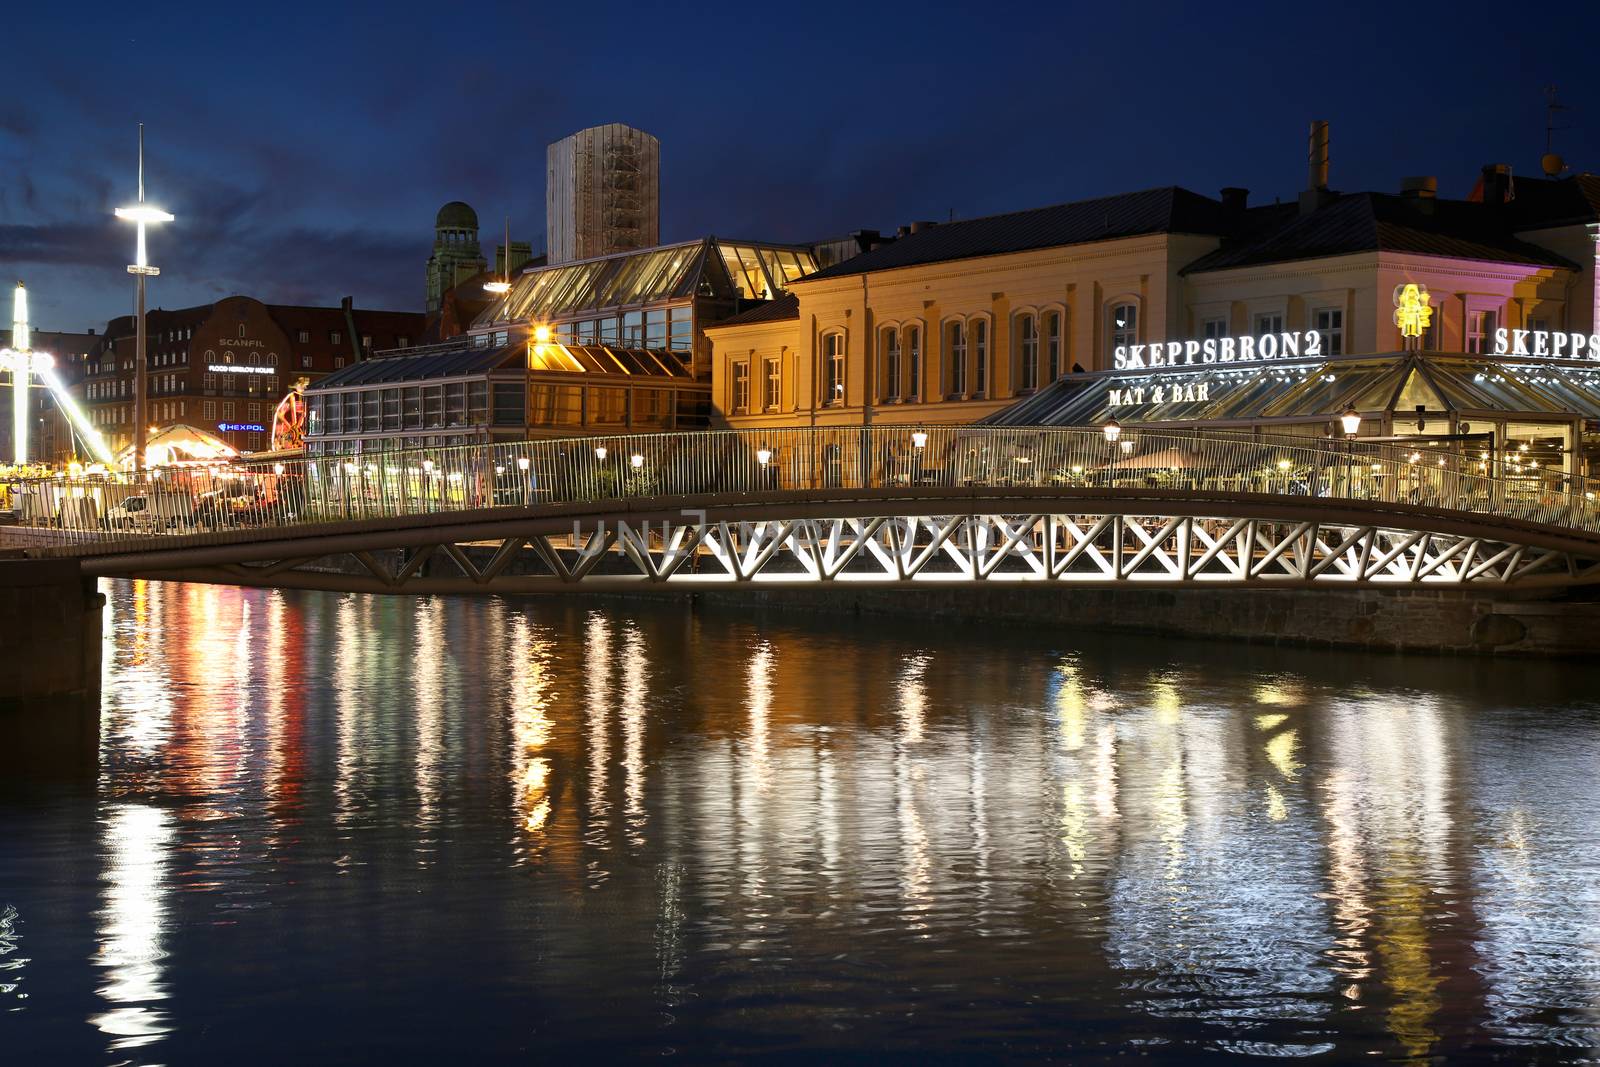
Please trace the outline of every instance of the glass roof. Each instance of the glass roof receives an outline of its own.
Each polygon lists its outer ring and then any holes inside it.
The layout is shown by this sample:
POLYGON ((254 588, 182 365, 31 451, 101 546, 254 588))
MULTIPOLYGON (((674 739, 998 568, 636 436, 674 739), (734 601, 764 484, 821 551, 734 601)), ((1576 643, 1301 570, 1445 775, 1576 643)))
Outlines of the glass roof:
POLYGON ((637 251, 527 271, 514 280, 511 293, 488 308, 473 325, 479 327, 516 322, 552 322, 596 311, 688 299, 696 295, 750 299, 770 299, 786 289, 791 280, 818 269, 809 249, 705 238, 698 241, 637 251))
POLYGON ((1397 355, 1343 358, 1314 363, 1208 368, 1196 371, 1075 374, 985 420, 999 425, 1096 425, 1113 418, 1123 422, 1190 422, 1330 419, 1352 406, 1367 416, 1382 412, 1410 413, 1420 405, 1433 412, 1462 411, 1600 418, 1600 365, 1541 363, 1515 364, 1472 355, 1397 355))
POLYGON ((667 351, 556 344, 528 345, 520 340, 503 346, 480 347, 463 337, 461 342, 435 346, 406 355, 365 360, 332 373, 306 387, 308 393, 381 385, 406 384, 449 378, 471 377, 502 369, 519 371, 525 364, 535 371, 692 379, 690 369, 681 359, 667 351))

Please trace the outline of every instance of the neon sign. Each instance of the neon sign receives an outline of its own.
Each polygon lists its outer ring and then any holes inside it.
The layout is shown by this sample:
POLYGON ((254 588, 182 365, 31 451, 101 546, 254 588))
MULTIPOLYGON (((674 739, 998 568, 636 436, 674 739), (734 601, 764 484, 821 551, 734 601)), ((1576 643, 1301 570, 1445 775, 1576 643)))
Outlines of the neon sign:
POLYGON ((236 374, 271 374, 276 373, 276 368, 272 367, 249 366, 243 365, 224 364, 222 365, 208 365, 207 371, 213 373, 236 374))
POLYGON ((218 424, 218 429, 223 432, 264 432, 266 428, 263 424, 234 423, 224 422, 218 424))
POLYGON ((1208 402, 1210 398, 1210 382, 1186 383, 1144 385, 1109 389, 1106 406, 1113 408, 1127 406, 1162 405, 1208 402))
POLYGON ((1577 360, 1600 362, 1600 333, 1588 335, 1575 332, 1533 331, 1521 329, 1509 329, 1502 327, 1495 331, 1493 355, 1577 360))
POLYGON ((1240 337, 1208 338, 1204 340, 1170 341, 1131 345, 1118 345, 1112 353, 1115 369, 1189 366, 1205 364, 1280 360, 1322 357, 1322 335, 1315 330, 1240 337))
POLYGON ((1413 283, 1403 283, 1395 288, 1393 296, 1395 306, 1394 321, 1402 336, 1408 338, 1420 338, 1429 327, 1432 319, 1431 295, 1424 286, 1413 283))

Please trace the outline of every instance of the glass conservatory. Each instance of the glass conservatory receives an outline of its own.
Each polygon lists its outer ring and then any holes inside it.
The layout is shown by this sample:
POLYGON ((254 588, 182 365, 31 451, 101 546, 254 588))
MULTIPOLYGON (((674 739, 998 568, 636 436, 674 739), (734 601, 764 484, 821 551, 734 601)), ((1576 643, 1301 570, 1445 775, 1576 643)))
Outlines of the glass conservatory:
POLYGON ((999 425, 1099 425, 1114 419, 1124 426, 1229 428, 1292 436, 1344 437, 1339 418, 1352 408, 1361 415, 1361 440, 1409 441, 1500 461, 1509 467, 1587 475, 1600 472, 1600 364, 1543 360, 1509 361, 1502 357, 1467 354, 1396 353, 1305 361, 1089 373, 1069 376, 985 421, 999 425))

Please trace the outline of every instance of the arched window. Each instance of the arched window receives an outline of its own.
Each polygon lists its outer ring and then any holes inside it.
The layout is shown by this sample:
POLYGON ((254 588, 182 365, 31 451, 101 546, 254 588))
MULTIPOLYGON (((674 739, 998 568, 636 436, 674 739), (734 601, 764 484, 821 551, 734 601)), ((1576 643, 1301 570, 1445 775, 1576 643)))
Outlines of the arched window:
POLYGON ((258 366, 260 362, 260 357, 258 353, 251 351, 247 357, 247 363, 251 366, 258 366))
POLYGON ((899 400, 901 395, 902 355, 899 329, 889 328, 882 332, 883 368, 882 395, 884 399, 892 401, 899 400))
POLYGON ((966 325, 962 320, 956 320, 947 324, 945 330, 945 360, 947 368, 948 394, 954 396, 965 396, 967 385, 967 368, 966 364, 967 350, 966 325))
POLYGON ((1116 347, 1137 344, 1139 331, 1139 305, 1130 299, 1115 301, 1107 308, 1107 360, 1109 364, 1116 347))
POLYGON ((267 365, 275 367, 278 365, 278 359, 277 354, 274 352, 267 355, 267 365))
POLYGON ((242 339, 246 337, 245 326, 242 322, 238 328, 238 337, 242 339))
POLYGON ((987 320, 979 318, 971 321, 970 328, 974 358, 974 371, 973 394, 976 398, 986 396, 988 392, 989 376, 988 341, 987 320))
POLYGON ((922 351, 920 341, 920 326, 906 326, 903 332, 903 342, 906 364, 906 399, 912 403, 921 400, 922 384, 922 351))
POLYGON ((1046 383, 1052 382, 1061 375, 1063 343, 1062 313, 1055 311, 1045 313, 1043 320, 1043 328, 1045 355, 1046 383))
POLYGON ((824 394, 821 399, 823 406, 842 406, 845 402, 845 339, 843 333, 831 332, 823 335, 822 348, 824 379, 824 394))
POLYGON ((1039 387, 1039 344, 1038 321, 1033 313, 1022 313, 1017 316, 1016 321, 1017 354, 1018 366, 1017 382, 1019 390, 1033 390, 1039 387))

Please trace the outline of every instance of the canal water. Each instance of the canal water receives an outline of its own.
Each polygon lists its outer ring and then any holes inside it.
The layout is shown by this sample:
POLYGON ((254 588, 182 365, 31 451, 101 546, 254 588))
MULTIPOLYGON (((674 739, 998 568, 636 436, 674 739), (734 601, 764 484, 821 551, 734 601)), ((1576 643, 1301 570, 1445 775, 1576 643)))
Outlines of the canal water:
POLYGON ((1368 656, 1027 629, 753 612, 631 601, 419 599, 110 583, 103 701, 91 750, 8 762, 0 792, 0 1064, 600 1061, 675 1056, 692 1063, 1061 1060, 1249 1061, 1258 1057, 1592 1063, 1600 1033, 1600 720, 1595 671, 1579 665, 1368 656))

